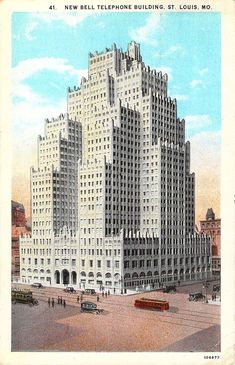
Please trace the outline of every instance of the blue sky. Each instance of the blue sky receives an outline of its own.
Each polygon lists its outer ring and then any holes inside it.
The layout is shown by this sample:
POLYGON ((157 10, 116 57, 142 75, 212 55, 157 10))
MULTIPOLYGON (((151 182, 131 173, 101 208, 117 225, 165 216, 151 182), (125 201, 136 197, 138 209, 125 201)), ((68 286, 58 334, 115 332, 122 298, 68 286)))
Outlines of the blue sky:
MULTIPOLYGON (((218 165, 215 161, 219 156, 221 120, 220 71, 220 13, 149 13, 145 12, 131 13, 80 13, 12 13, 12 61, 13 93, 13 135, 15 152, 24 153, 31 156, 30 163, 34 163, 35 149, 37 134, 43 133, 43 122, 45 118, 55 117, 66 110, 67 87, 77 85, 82 75, 86 75, 88 52, 100 51, 111 46, 114 41, 120 49, 126 50, 128 42, 134 40, 141 44, 141 52, 144 62, 151 67, 168 73, 169 79, 168 88, 170 96, 178 98, 178 117, 186 119, 186 136, 191 140, 194 151, 194 170, 200 168, 197 163, 203 151, 204 157, 209 156, 205 163, 209 164, 209 169, 219 169, 218 165)), ((20 166, 18 162, 18 174, 20 174, 20 166)))

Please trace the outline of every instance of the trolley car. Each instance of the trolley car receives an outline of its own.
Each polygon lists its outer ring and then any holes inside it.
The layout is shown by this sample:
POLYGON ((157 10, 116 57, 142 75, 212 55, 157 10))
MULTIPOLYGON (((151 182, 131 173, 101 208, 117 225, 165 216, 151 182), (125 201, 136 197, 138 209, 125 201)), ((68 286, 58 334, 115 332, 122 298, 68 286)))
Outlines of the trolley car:
POLYGON ((151 299, 147 298, 143 298, 135 300, 135 307, 139 308, 148 309, 158 310, 162 311, 170 309, 169 308, 169 302, 164 300, 151 299))
POLYGON ((11 299, 13 304, 16 304, 18 301, 18 303, 29 304, 30 306, 37 305, 39 304, 37 299, 33 298, 33 296, 32 291, 26 290, 21 290, 13 289, 11 292, 11 299))

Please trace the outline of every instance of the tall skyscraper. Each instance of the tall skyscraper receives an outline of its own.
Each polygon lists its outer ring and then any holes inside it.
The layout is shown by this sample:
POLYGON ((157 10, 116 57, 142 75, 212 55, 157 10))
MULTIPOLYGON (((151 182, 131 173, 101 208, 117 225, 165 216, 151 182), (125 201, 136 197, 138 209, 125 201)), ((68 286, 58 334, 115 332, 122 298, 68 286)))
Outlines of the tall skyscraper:
POLYGON ((177 101, 169 97, 167 91, 168 77, 145 65, 141 57, 139 44, 131 41, 125 53, 114 45, 103 52, 89 55, 88 79, 82 78, 80 87, 68 88, 68 114, 50 122, 46 120, 45 137, 38 140, 38 169, 32 169, 32 236, 21 240, 21 259, 25 261, 21 273, 22 282, 39 280, 54 285, 65 285, 71 283, 80 287, 114 288, 121 291, 138 287, 157 287, 159 283, 186 280, 204 279, 211 276, 211 244, 209 238, 194 232, 195 209, 195 176, 190 171, 190 143, 185 141, 185 122, 177 118, 177 101))

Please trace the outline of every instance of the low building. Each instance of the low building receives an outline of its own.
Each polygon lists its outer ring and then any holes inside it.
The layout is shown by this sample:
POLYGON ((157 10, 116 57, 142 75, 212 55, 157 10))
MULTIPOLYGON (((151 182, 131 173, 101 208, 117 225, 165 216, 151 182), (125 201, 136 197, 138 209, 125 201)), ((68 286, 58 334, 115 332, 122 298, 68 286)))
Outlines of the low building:
POLYGON ((200 221, 200 229, 201 233, 203 233, 211 237, 212 245, 212 274, 215 276, 220 276, 221 268, 221 219, 217 218, 215 218, 215 213, 214 213, 212 208, 208 208, 206 216, 206 220, 200 221))
POLYGON ((29 233, 30 230, 26 225, 25 210, 23 204, 13 201, 11 201, 12 211, 12 251, 11 270, 12 280, 14 281, 18 281, 20 274, 20 261, 19 244, 19 240, 20 236, 24 235, 29 233))

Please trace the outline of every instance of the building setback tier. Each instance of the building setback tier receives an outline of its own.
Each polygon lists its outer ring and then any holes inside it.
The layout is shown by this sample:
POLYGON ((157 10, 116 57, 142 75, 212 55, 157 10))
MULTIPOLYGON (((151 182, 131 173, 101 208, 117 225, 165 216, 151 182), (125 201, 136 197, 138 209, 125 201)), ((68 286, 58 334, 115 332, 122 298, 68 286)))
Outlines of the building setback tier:
POLYGON ((88 63, 88 78, 83 77, 79 86, 68 90, 67 114, 45 121, 45 136, 38 137, 38 166, 31 169, 32 237, 22 237, 20 241, 21 281, 28 283, 39 281, 46 285, 61 286, 71 284, 79 288, 113 289, 117 292, 158 287, 163 283, 207 279, 211 277, 211 243, 209 237, 195 233, 195 174, 190 171, 190 142, 185 140, 185 122, 177 117, 177 101, 168 96, 168 77, 144 64, 138 43, 130 42, 126 53, 114 45, 103 52, 90 53, 88 63))

